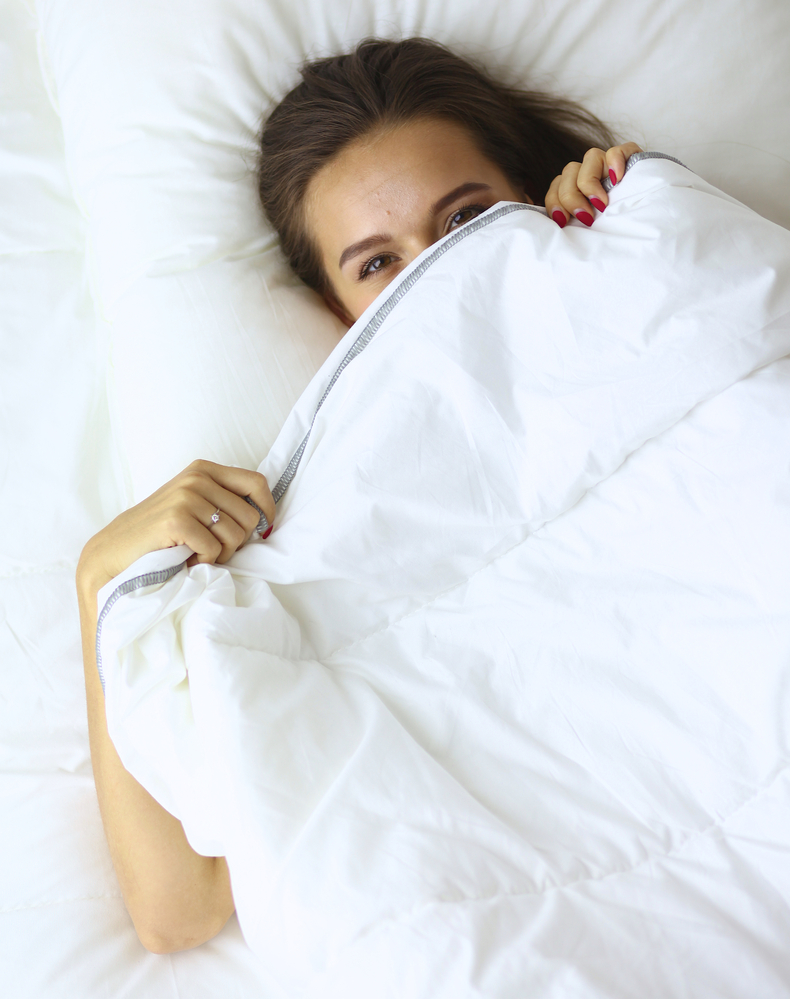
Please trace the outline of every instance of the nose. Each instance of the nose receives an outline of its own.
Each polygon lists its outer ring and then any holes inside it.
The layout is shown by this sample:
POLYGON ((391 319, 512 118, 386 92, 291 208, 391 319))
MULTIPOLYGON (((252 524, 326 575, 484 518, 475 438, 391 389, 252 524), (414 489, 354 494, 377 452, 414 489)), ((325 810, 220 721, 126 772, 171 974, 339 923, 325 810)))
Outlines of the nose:
POLYGON ((431 231, 422 231, 424 232, 414 233, 409 241, 410 262, 417 258, 426 250, 436 243, 442 237, 431 231))

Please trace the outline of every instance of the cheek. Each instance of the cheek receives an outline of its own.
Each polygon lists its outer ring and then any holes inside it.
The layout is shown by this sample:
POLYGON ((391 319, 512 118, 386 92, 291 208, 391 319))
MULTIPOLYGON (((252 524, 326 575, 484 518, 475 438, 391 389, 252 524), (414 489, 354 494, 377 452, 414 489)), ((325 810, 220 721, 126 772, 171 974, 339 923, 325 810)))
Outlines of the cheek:
POLYGON ((347 307, 355 322, 368 307, 377 297, 379 290, 374 291, 369 289, 355 289, 350 294, 350 300, 347 307))

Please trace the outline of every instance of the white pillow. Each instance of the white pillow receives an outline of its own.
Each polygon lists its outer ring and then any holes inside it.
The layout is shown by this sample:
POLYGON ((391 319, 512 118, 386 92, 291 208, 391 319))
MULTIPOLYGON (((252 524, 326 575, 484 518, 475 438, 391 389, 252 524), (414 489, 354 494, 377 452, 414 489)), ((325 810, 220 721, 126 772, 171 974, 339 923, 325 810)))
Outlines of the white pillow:
POLYGON ((536 0, 500 0, 495 4, 376 0, 112 0, 37 0, 43 41, 63 123, 67 158, 75 196, 88 222, 90 267, 98 313, 108 325, 111 364, 109 386, 116 438, 128 475, 129 499, 139 500, 197 456, 254 468, 264 456, 295 400, 344 330, 314 295, 292 278, 258 209, 253 173, 257 132, 263 110, 295 84, 301 59, 346 50, 363 37, 427 35, 481 59, 509 81, 542 86, 584 102, 625 138, 678 157, 704 177, 772 219, 790 227, 790 137, 774 127, 790 105, 790 79, 782 65, 790 30, 790 5, 757 0, 747 8, 733 0, 707 6, 687 0, 558 0, 550 6, 536 0))

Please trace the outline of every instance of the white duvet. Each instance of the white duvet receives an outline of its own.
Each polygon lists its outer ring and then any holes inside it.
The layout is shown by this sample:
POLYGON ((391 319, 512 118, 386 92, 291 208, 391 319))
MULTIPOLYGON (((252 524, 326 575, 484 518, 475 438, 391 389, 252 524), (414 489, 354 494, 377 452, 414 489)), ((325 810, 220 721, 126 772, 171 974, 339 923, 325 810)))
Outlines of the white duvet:
POLYGON ((110 731, 126 766, 183 824, 196 850, 227 855, 240 924, 248 942, 292 997, 420 997, 781 996, 790 988, 790 848, 790 235, 666 157, 636 157, 594 228, 559 228, 539 209, 502 203, 426 252, 352 328, 298 403, 262 467, 280 502, 270 540, 245 546, 227 565, 179 569, 187 549, 152 553, 101 591, 99 643, 110 731))

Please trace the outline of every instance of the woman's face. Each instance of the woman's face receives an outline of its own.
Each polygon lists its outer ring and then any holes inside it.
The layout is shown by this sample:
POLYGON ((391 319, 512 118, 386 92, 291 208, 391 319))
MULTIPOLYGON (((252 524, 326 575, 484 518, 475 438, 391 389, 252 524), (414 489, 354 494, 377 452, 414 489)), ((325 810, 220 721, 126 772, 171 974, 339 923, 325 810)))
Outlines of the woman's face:
POLYGON ((420 120, 368 135, 345 148, 313 177, 307 189, 306 216, 308 229, 317 246, 335 294, 327 296, 327 304, 350 326, 382 290, 428 246, 500 201, 531 202, 524 192, 513 187, 500 169, 479 151, 472 137, 461 125, 441 120, 420 120))

